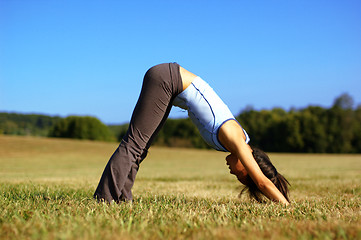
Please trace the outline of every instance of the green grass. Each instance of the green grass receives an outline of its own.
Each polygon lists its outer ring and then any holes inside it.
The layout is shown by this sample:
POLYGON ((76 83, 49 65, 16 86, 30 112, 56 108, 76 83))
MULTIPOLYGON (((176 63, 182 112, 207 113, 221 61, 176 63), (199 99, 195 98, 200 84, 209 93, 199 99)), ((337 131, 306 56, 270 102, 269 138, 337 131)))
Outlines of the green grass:
POLYGON ((241 187, 234 176, 230 175, 224 160, 226 153, 206 150, 182 149, 152 148, 147 158, 142 164, 133 189, 134 200, 133 204, 98 204, 91 198, 97 183, 108 159, 118 144, 95 142, 37 138, 0 136, 0 239, 204 239, 361 239, 361 155, 269 154, 279 171, 285 175, 292 184, 291 191, 292 204, 288 207, 273 203, 259 204, 249 200, 246 196, 238 197, 241 187))

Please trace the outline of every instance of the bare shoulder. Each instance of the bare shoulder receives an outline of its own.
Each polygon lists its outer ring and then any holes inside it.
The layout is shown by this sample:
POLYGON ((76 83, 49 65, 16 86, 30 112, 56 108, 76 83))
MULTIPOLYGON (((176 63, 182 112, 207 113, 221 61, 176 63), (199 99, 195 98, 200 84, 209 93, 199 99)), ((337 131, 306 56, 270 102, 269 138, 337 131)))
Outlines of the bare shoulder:
POLYGON ((222 145, 224 146, 231 152, 236 151, 234 150, 238 147, 236 145, 240 143, 240 142, 244 142, 245 144, 246 137, 241 126, 240 126, 236 120, 229 120, 223 124, 220 128, 218 134, 218 138, 222 145))
POLYGON ((185 90, 192 82, 192 81, 198 76, 192 73, 180 66, 180 73, 182 80, 183 86, 183 90, 185 90))

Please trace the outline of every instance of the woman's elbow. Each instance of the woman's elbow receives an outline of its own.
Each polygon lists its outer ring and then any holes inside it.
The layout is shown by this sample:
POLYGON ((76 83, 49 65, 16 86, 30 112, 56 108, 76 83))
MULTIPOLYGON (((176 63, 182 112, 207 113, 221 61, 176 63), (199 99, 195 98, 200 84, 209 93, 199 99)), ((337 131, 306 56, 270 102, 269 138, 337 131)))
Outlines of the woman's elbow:
POLYGON ((270 179, 265 178, 267 179, 261 179, 256 182, 256 185, 259 190, 263 192, 267 189, 270 183, 273 184, 268 180, 270 179))

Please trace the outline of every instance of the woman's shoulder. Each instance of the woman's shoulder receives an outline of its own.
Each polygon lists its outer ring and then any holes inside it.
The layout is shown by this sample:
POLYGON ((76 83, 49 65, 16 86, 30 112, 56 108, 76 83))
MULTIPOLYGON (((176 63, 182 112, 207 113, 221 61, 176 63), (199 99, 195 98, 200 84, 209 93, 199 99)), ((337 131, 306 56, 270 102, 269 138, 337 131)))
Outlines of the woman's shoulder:
POLYGON ((231 151, 232 151, 232 149, 236 147, 236 145, 240 143, 240 142, 244 142, 246 141, 246 137, 244 132, 242 128, 239 124, 235 119, 230 119, 221 126, 218 133, 218 137, 221 144, 231 151))

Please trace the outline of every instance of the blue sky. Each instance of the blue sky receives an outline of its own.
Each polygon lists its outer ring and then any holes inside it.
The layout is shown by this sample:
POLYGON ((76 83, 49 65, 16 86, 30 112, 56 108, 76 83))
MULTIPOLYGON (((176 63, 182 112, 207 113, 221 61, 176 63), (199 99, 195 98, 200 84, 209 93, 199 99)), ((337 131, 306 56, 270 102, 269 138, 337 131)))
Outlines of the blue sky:
MULTIPOLYGON (((281 107, 288 111, 290 107, 301 108, 311 105, 330 107, 336 97, 346 92, 352 96, 356 105, 361 103, 361 1, 310 0, 298 1, 282 1, 278 0, 258 1, 224 0, 220 1, 204 0, 104 1, 56 1, 48 0, 38 1, 0 0, 0 111, 66 116, 71 115, 91 115, 108 124, 128 122, 139 94, 144 74, 149 67, 164 62, 176 62, 206 80, 221 97, 236 116, 247 106, 253 106, 256 110, 281 107)), ((186 117, 186 113, 175 107, 170 117, 186 117)))

